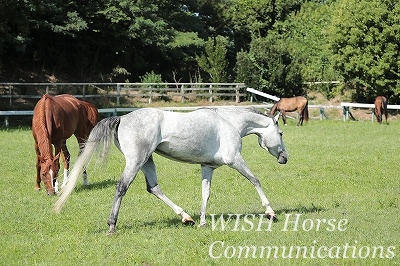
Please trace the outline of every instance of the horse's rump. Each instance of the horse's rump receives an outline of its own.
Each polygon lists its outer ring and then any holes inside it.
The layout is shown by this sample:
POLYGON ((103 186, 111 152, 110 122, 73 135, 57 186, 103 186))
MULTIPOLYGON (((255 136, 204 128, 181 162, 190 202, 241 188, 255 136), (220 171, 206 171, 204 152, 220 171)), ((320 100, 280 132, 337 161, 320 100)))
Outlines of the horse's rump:
POLYGON ((388 112, 387 107, 387 101, 386 97, 382 96, 377 96, 375 99, 374 103, 375 107, 375 114, 377 118, 377 120, 380 124, 382 121, 382 115, 385 115, 386 123, 387 121, 388 112))

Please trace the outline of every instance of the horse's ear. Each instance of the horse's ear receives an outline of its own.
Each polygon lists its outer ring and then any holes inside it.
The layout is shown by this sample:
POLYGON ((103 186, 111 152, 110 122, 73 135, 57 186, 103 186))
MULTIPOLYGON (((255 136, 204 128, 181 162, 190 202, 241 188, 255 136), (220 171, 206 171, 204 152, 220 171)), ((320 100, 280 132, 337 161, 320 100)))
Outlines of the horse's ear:
POLYGON ((280 112, 277 112, 279 113, 275 116, 275 120, 278 122, 280 114, 280 112))

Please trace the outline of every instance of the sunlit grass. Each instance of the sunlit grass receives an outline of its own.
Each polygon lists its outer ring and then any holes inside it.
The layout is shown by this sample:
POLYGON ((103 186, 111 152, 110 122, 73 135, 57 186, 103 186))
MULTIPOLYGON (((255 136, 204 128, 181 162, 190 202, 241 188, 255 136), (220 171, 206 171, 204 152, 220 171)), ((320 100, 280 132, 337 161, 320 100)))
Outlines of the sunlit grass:
MULTIPOLYGON (((283 126, 285 143, 290 154, 289 162, 285 165, 279 165, 274 158, 258 147, 256 136, 244 137, 243 154, 250 168, 260 179, 268 198, 278 215, 279 221, 272 225, 272 231, 240 230, 221 230, 220 226, 212 230, 211 217, 206 216, 210 226, 206 228, 188 227, 182 226, 179 218, 163 203, 147 192, 143 175, 139 174, 123 200, 117 227, 117 234, 107 238, 107 221, 115 191, 115 185, 121 174, 125 163, 121 154, 114 147, 106 164, 102 167, 93 160, 88 169, 91 185, 85 188, 79 184, 59 216, 51 209, 57 197, 46 196, 44 190, 38 192, 34 190, 35 171, 35 157, 31 132, 27 130, 12 130, 0 131, 2 151, 0 155, 2 178, 0 182, 1 196, 0 256, 7 265, 243 265, 380 265, 399 264, 399 222, 400 190, 398 175, 400 168, 398 153, 399 149, 400 123, 394 122, 387 126, 369 122, 313 121, 302 127, 296 127, 292 122, 287 126, 283 126), (393 259, 381 258, 326 258, 258 258, 234 256, 230 259, 224 258, 225 249, 216 244, 212 254, 221 258, 215 259, 210 257, 210 247, 216 240, 230 247, 225 255, 231 256, 234 248, 238 251, 238 246, 305 246, 310 247, 354 245, 358 248, 378 246, 384 247, 384 255, 389 255, 387 247, 395 246, 393 259), (293 230, 283 231, 287 214, 294 219, 296 213, 300 215, 300 225, 306 220, 306 227, 318 219, 333 219, 337 222, 344 219, 348 221, 343 232, 337 229, 329 231, 329 227, 293 230)), ((265 211, 253 186, 242 176, 227 166, 215 170, 208 213, 218 215, 239 214, 257 215, 265 211)), ((155 160, 159 177, 159 183, 166 195, 183 208, 198 222, 201 197, 201 172, 199 166, 173 162, 156 155, 155 160)), ((68 142, 74 161, 77 153, 77 145, 73 137, 68 142)), ((238 220, 245 229, 250 227, 242 218, 238 220)), ((233 228, 232 220, 229 228, 233 228)))

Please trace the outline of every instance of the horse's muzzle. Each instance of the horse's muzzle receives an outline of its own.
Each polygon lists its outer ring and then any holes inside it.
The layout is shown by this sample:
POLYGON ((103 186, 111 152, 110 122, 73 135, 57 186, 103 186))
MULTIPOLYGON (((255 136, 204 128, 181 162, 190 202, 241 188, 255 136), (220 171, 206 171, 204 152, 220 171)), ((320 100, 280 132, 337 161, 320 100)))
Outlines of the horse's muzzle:
POLYGON ((288 159, 289 155, 287 151, 281 151, 279 154, 278 159, 278 163, 282 164, 286 164, 288 159))

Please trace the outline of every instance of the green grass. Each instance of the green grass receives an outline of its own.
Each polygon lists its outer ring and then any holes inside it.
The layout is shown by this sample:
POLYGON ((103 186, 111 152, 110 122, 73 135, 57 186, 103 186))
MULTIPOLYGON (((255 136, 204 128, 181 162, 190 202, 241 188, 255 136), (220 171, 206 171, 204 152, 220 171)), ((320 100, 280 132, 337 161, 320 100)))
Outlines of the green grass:
MULTIPOLYGON (((180 220, 165 204, 146 192, 144 178, 140 173, 122 202, 116 236, 106 236, 108 218, 116 183, 124 166, 123 156, 114 147, 106 165, 101 167, 93 161, 88 169, 91 185, 86 188, 79 184, 60 214, 54 214, 52 207, 57 198, 46 196, 44 190, 38 192, 34 191, 35 169, 35 157, 31 132, 25 129, 4 130, 0 132, 2 151, 0 155, 2 178, 0 182, 0 253, 1 263, 9 265, 387 265, 400 264, 399 230, 400 184, 399 180, 400 166, 398 153, 399 149, 400 123, 396 121, 387 126, 369 122, 313 121, 302 127, 296 127, 292 120, 288 126, 283 126, 285 143, 290 154, 289 162, 285 165, 279 165, 274 158, 258 147, 257 139, 253 136, 244 138, 243 154, 250 168, 260 179, 267 195, 280 220, 271 226, 271 231, 256 231, 258 219, 239 219, 240 226, 246 230, 234 230, 234 221, 230 221, 226 231, 217 226, 213 231, 210 215, 206 216, 210 227, 204 228, 182 226, 180 220), (308 248, 307 259, 293 253, 293 258, 282 259, 282 248, 304 246, 308 248), (296 214, 300 215, 300 226, 304 221, 304 228, 295 231, 292 225, 284 232, 285 215, 290 215, 293 220, 296 214), (279 247, 279 258, 267 257, 259 258, 262 246, 279 247), (317 258, 317 250, 325 246, 333 257, 339 249, 339 258, 317 258), (237 258, 240 247, 257 248, 254 259, 251 254, 237 258), (332 226, 323 226, 318 230, 314 229, 318 219, 335 220, 332 226), (372 257, 373 247, 382 247, 383 253, 393 259, 372 257), (369 249, 367 258, 352 258, 353 249, 363 257, 369 249), (337 228, 339 220, 348 220, 342 231, 337 228), (214 242, 213 256, 222 256, 217 259, 210 258, 209 249, 214 242), (343 246, 349 245, 347 253, 348 258, 343 258, 343 246), (250 230, 249 220, 254 223, 254 229, 250 230), (315 258, 309 258, 313 248, 315 258)), ((260 214, 264 209, 255 190, 246 179, 227 167, 221 167, 215 171, 207 214, 223 215, 234 214, 260 214)), ((198 222, 201 197, 201 174, 200 167, 170 161, 159 156, 155 156, 160 185, 166 195, 183 208, 198 222)), ((69 139, 71 155, 77 154, 77 146, 74 139, 69 139)), ((263 224, 262 229, 267 229, 267 224, 263 224)))

